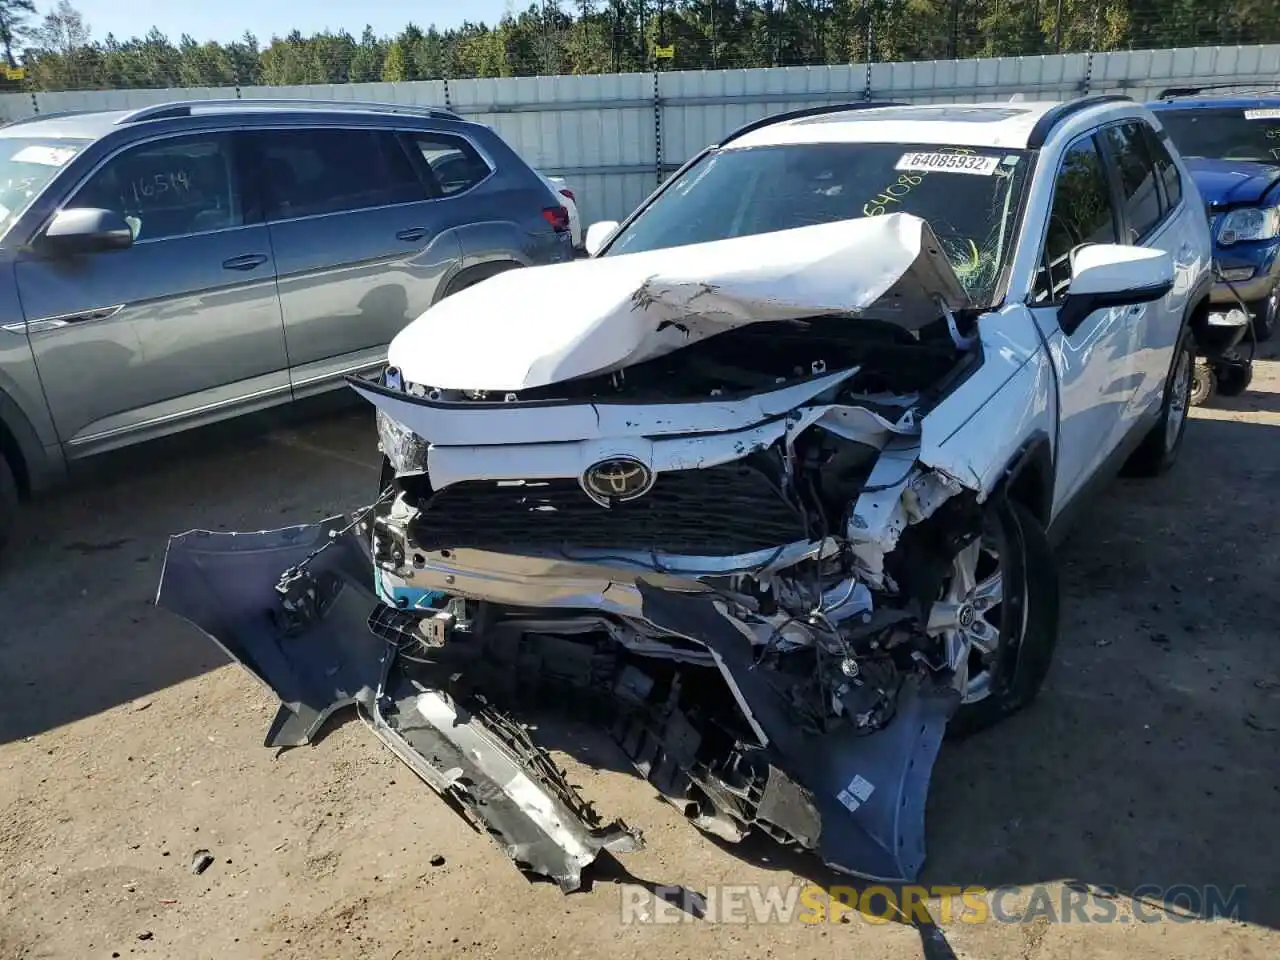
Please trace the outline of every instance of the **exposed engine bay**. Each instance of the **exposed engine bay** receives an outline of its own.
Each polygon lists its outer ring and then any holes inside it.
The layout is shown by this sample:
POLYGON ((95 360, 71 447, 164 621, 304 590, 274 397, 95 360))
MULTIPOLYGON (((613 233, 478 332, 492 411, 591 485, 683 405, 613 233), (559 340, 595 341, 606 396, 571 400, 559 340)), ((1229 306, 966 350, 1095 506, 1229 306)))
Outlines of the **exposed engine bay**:
MULTIPOLYGON (((778 319, 726 322, 682 348, 632 342, 621 363, 605 351, 581 361, 566 347, 555 364, 578 363, 582 376, 442 387, 393 357, 381 383, 351 382, 377 409, 386 486, 371 509, 315 527, 255 534, 188 533, 171 541, 159 602, 200 626, 278 694, 284 705, 267 743, 307 743, 333 709, 353 701, 396 754, 497 841, 522 868, 573 889, 598 851, 634 848, 640 835, 622 823, 603 824, 520 722, 530 709, 562 709, 609 731, 639 772, 701 829, 732 842, 757 829, 851 874, 888 881, 914 879, 924 860, 924 811, 930 772, 951 716, 990 695, 1000 677, 1001 625, 1019 610, 1001 594, 1001 535, 991 535, 984 483, 921 462, 923 425, 985 362, 974 311, 937 296, 928 317, 897 325, 881 311, 809 314, 773 296, 778 319)), ((878 303, 936 243, 924 221, 857 224, 856 249, 915 231, 918 244, 865 300, 878 303)), ((661 308, 650 256, 643 285, 623 292, 631 313, 661 308)), ((699 326, 687 284, 668 284, 684 314, 654 323, 699 326)), ((731 298, 733 276, 698 281, 731 298)), ((563 343, 590 343, 590 330, 563 343)))

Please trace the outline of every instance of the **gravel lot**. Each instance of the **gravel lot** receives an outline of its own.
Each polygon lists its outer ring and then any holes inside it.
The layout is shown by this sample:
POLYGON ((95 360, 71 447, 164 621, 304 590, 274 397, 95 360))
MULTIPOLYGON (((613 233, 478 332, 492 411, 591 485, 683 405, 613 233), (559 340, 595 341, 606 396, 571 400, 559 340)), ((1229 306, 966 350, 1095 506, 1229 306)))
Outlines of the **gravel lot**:
POLYGON ((811 863, 762 844, 725 848, 701 836, 589 738, 577 740, 569 766, 589 799, 645 831, 647 848, 596 868, 591 889, 565 898, 554 886, 526 882, 489 841, 477 836, 349 716, 316 746, 277 754, 260 745, 275 706, 269 695, 193 629, 151 608, 167 534, 189 528, 254 529, 306 521, 359 504, 377 485, 371 417, 359 410, 252 431, 217 432, 126 456, 30 512, 29 548, 7 557, 0 582, 0 958, 393 958, 423 955, 690 958, 710 955, 887 958, 1209 958, 1280 957, 1280 887, 1272 815, 1280 801, 1280 542, 1274 516, 1280 461, 1280 362, 1266 360, 1249 395, 1196 413, 1179 467, 1160 482, 1117 484, 1062 551, 1066 601, 1059 659, 1035 707, 995 731, 943 750, 930 795, 928 883, 1048 885, 1054 899, 1069 880, 1133 891, 1143 885, 1246 886, 1246 922, 986 923, 873 923, 854 913, 847 923, 623 925, 622 884, 679 885, 701 892, 718 884, 840 882, 811 863), (200 876, 189 869, 198 848, 216 858, 200 876))

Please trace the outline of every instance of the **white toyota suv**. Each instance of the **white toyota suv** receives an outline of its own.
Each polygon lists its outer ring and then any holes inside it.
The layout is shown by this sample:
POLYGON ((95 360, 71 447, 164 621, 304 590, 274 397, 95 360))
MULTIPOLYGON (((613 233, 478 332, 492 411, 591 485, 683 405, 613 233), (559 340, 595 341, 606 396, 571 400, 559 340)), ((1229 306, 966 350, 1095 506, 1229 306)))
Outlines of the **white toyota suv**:
POLYGON ((1029 703, 1047 674, 1058 629, 1058 588, 1050 536, 1117 469, 1154 476, 1175 462, 1185 427, 1195 339, 1207 321, 1211 239, 1196 188, 1151 112, 1127 98, 1093 97, 1060 104, 856 105, 801 111, 752 124, 692 159, 622 224, 592 229, 592 259, 501 274, 432 307, 393 341, 383 383, 351 382, 376 408, 386 466, 382 496, 367 512, 309 527, 252 534, 187 533, 172 540, 158 602, 202 627, 283 700, 269 744, 306 743, 335 708, 356 701, 373 728, 422 778, 485 826, 522 868, 572 887, 598 850, 633 847, 638 833, 620 822, 604 827, 517 719, 543 707, 573 708, 611 732, 638 771, 703 829, 733 841, 755 828, 854 874, 888 880, 914 879, 924 859, 923 819, 929 775, 944 734, 974 732, 1029 703))

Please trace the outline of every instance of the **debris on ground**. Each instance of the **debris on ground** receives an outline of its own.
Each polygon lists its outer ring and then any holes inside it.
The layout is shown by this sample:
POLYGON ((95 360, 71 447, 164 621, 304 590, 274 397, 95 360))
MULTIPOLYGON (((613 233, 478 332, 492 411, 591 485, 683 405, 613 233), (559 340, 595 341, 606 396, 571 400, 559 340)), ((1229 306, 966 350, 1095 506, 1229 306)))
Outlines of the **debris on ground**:
POLYGON ((206 871, 215 861, 214 857, 207 849, 199 849, 193 855, 191 865, 191 872, 196 875, 199 875, 206 871))

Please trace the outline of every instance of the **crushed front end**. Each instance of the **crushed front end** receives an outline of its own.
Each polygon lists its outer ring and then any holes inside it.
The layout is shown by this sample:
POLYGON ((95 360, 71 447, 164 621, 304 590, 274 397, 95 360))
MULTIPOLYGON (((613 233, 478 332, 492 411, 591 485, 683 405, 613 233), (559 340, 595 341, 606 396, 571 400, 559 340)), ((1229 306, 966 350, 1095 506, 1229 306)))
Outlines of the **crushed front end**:
POLYGON ((929 777, 950 716, 980 685, 984 601, 955 601, 954 560, 982 529, 982 486, 921 463, 922 420, 983 365, 972 314, 955 313, 946 295, 918 295, 910 325, 877 312, 921 254, 918 248, 849 315, 775 296, 753 301, 722 275, 708 290, 648 278, 623 292, 612 318, 648 313, 646 330, 669 334, 664 307, 678 314, 676 346, 626 334, 592 343, 596 329, 565 333, 566 348, 538 377, 485 390, 439 385, 397 363, 378 384, 351 382, 377 409, 379 436, 395 478, 359 522, 260 534, 187 534, 171 542, 159 603, 195 622, 280 696, 283 706, 269 743, 305 743, 335 707, 354 701, 380 737, 426 781, 497 838, 517 864, 571 888, 600 849, 625 850, 640 840, 625 824, 603 825, 532 738, 520 718, 555 708, 608 730, 639 773, 702 829, 731 842, 754 830, 815 853, 839 871, 885 881, 914 880, 925 858, 924 817, 929 777), (563 380, 544 371, 576 365, 580 374, 563 380))

